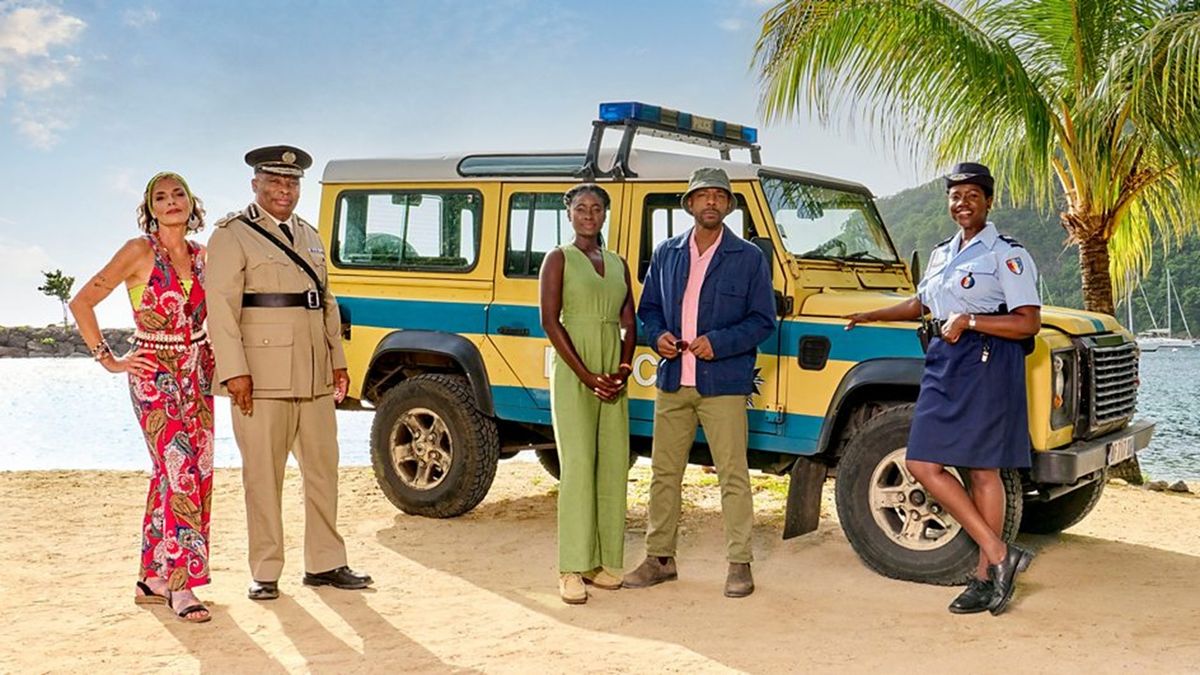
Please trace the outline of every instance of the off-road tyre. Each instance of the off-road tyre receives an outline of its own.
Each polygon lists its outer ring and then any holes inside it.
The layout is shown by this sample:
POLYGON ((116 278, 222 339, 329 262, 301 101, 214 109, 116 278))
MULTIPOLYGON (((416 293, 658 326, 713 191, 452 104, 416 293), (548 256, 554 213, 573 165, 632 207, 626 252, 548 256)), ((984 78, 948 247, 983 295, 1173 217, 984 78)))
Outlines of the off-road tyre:
MULTIPOLYGON (((902 463, 903 458, 894 453, 906 447, 915 404, 902 404, 879 412, 853 431, 839 460, 835 487, 836 505, 842 528, 853 549, 866 566, 889 578, 941 585, 956 585, 964 582, 978 564, 978 548, 961 526, 951 538, 929 550, 916 550, 900 543, 876 521, 871 502, 872 482, 878 468, 885 476, 897 459, 902 463)), ((1019 473, 1014 470, 1001 470, 1001 476, 1006 496, 1005 518, 1002 536, 1005 541, 1012 541, 1017 534, 1022 512, 1022 489, 1019 473)), ((962 470, 960 477, 969 486, 969 474, 962 470)))
POLYGON ((407 379, 387 391, 378 402, 371 432, 371 453, 373 469, 381 490, 396 507, 408 514, 440 518, 456 517, 470 511, 484 499, 493 482, 497 468, 500 448, 498 431, 494 420, 478 411, 467 378, 458 375, 428 374, 407 379), (429 489, 419 489, 403 478, 393 459, 392 444, 393 435, 408 433, 398 427, 404 417, 414 411, 428 411, 427 420, 434 414, 443 421, 449 441, 449 466, 439 474, 440 480, 429 489))
POLYGON ((1025 501, 1020 531, 1033 534, 1056 534, 1082 521, 1093 509, 1101 497, 1107 480, 1103 475, 1100 479, 1048 502, 1032 500, 1025 501))

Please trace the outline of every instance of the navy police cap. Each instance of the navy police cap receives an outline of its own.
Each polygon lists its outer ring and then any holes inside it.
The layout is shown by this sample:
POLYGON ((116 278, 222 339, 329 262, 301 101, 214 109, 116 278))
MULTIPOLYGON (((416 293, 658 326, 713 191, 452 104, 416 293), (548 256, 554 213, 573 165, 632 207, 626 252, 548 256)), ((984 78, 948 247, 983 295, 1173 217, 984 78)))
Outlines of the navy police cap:
POLYGON ((962 162, 955 165, 951 171, 944 177, 946 190, 961 184, 974 184, 983 187, 987 195, 991 196, 994 190, 994 179, 988 167, 980 163, 962 162))
POLYGON ((302 177, 305 169, 309 168, 313 162, 311 155, 296 147, 283 145, 256 148, 245 154, 245 162, 257 172, 287 176, 302 177))

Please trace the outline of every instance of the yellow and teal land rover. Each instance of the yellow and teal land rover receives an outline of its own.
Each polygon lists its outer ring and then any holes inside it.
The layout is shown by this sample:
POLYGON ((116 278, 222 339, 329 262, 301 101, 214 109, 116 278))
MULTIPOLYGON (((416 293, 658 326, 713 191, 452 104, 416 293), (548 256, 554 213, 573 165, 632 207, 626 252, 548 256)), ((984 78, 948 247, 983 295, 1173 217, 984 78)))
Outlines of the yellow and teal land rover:
MULTIPOLYGON (((905 444, 924 360, 915 323, 871 324, 845 332, 843 315, 894 303, 913 294, 915 270, 896 251, 866 186, 761 163, 755 129, 645 104, 603 103, 585 151, 451 155, 419 159, 358 159, 329 161, 323 175, 320 229, 329 253, 329 279, 343 312, 343 331, 353 385, 348 404, 374 407, 371 455, 382 492, 404 512, 435 517, 455 517, 475 507, 490 489, 499 461, 531 449, 552 473, 557 471, 548 394, 549 342, 539 326, 537 277, 544 254, 572 237, 561 195, 580 180, 599 181, 612 197, 603 241, 629 262, 637 298, 655 244, 692 225, 679 203, 689 176, 699 166, 720 166, 731 177, 738 205, 726 222, 733 231, 758 245, 771 264, 779 320, 777 331, 760 345, 755 391, 748 399, 751 467, 790 477, 784 538, 817 528, 821 484, 835 472, 837 509, 846 536, 866 565, 888 576, 934 583, 958 583, 973 569, 978 555, 970 538, 904 469, 905 444), (714 158, 636 149, 633 140, 642 133, 714 149, 714 158), (732 151, 748 151, 750 162, 731 161, 732 151), (603 143, 607 131, 619 133, 616 143, 603 143)), ((1138 386, 1138 351, 1132 337, 1110 316, 1046 307, 1035 350, 1027 359, 1030 434, 1035 452, 1031 470, 1004 472, 1007 506, 1004 534, 1059 531, 1084 518, 1101 495, 1107 470, 1147 445, 1154 425, 1133 420, 1138 386)), ((634 454, 650 454, 656 358, 641 335, 629 388, 634 454)), ((695 463, 711 462, 701 434, 691 457, 695 463)))

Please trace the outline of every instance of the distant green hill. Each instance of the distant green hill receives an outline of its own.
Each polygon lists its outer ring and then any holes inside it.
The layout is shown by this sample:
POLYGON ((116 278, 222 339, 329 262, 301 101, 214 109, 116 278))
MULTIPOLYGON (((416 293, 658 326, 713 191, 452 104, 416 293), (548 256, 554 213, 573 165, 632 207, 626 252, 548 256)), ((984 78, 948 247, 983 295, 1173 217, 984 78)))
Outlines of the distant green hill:
MULTIPOLYGON (((1001 232, 1017 238, 1033 255, 1043 281, 1043 303, 1081 309, 1082 304, 1077 247, 1063 248, 1066 234, 1059 223, 1057 213, 1040 213, 1034 210, 1000 205, 989 216, 1001 232)), ((956 232, 956 225, 949 219, 944 189, 939 180, 878 200, 878 206, 896 245, 906 257, 915 249, 920 251, 924 266, 931 248, 956 232)), ((1188 326, 1200 337, 1200 238, 1190 237, 1178 247, 1164 253, 1160 243, 1154 252, 1154 263, 1148 278, 1142 282, 1154 316, 1160 324, 1165 324, 1165 270, 1170 267, 1173 286, 1180 296, 1188 326)), ((1153 326, 1139 292, 1134 293, 1134 325, 1139 331, 1153 326)), ((1183 324, 1173 303, 1172 308, 1172 326, 1178 335, 1183 335, 1183 324)), ((1124 324, 1126 315, 1123 299, 1118 303, 1118 317, 1124 324)))

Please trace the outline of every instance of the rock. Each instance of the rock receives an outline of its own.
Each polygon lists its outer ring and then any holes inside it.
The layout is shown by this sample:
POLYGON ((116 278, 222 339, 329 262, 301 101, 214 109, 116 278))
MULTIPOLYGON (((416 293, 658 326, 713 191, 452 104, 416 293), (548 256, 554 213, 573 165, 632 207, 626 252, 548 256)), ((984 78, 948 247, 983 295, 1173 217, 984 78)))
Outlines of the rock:
POLYGON ((1167 489, 1172 492, 1183 493, 1192 493, 1189 487, 1184 481, 1180 480, 1170 485, 1167 489))
POLYGON ((1167 490, 1169 486, 1167 482, 1159 480, 1160 481, 1151 481, 1145 484, 1144 487, 1149 490, 1162 492, 1167 490))
POLYGON ((27 356, 27 352, 23 347, 7 346, 0 346, 0 358, 22 358, 27 356))

